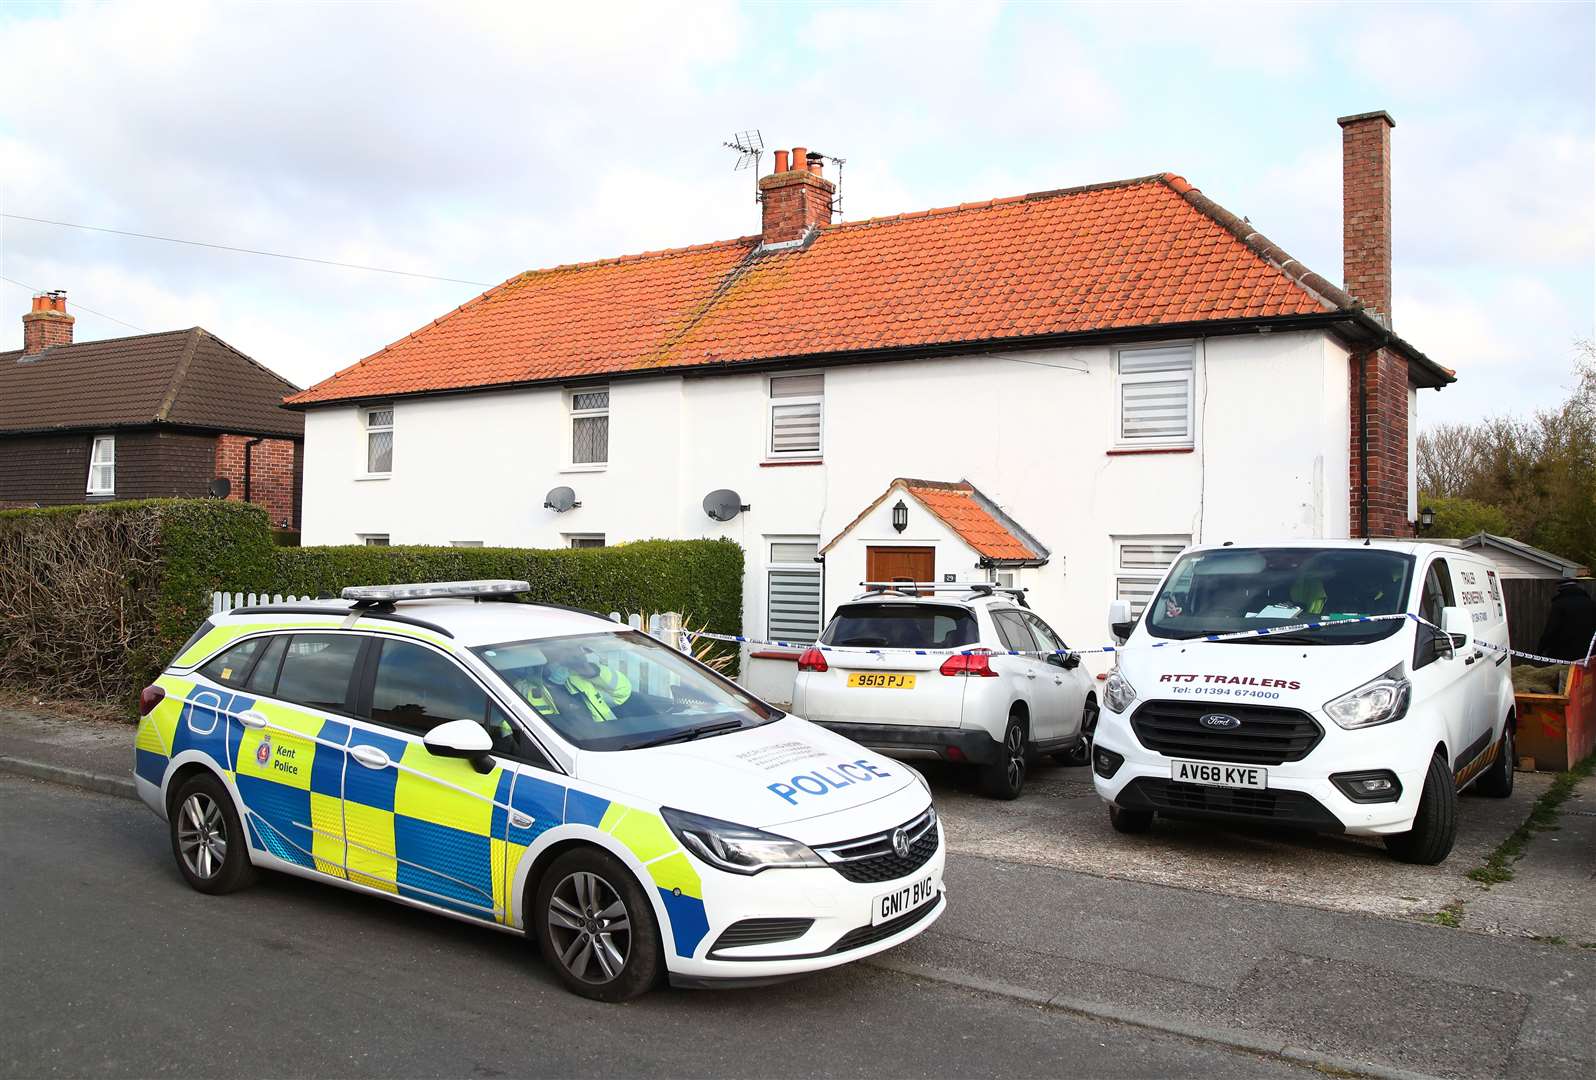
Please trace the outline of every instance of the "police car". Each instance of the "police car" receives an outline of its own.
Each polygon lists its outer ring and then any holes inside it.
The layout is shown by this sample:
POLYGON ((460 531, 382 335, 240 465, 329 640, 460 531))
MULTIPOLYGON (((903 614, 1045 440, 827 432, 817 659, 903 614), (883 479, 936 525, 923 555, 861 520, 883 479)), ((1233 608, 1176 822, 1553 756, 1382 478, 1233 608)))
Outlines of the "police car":
POLYGON ((179 871, 199 892, 224 893, 247 884, 258 868, 282 871, 535 938, 560 979, 574 992, 608 1002, 632 998, 667 977, 675 985, 762 983, 841 964, 885 950, 922 932, 944 911, 944 837, 926 785, 915 771, 764 703, 673 648, 597 615, 554 606, 503 602, 528 589, 526 582, 492 581, 345 589, 344 601, 237 608, 207 621, 142 697, 134 766, 139 795, 168 825, 179 871))

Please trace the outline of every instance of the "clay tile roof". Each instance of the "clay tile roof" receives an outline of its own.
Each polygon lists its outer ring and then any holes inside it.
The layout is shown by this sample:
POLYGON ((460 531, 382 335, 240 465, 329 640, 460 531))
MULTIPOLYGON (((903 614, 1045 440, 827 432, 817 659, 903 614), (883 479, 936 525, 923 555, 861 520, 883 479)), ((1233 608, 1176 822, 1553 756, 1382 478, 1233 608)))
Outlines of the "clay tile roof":
POLYGON ((1163 175, 825 226, 805 246, 761 252, 758 236, 521 274, 287 401, 295 406, 443 391, 897 348, 913 348, 1181 323, 1324 313, 1356 308, 1354 300, 1298 263, 1178 176, 1163 175))
POLYGON ((981 556, 998 561, 1045 561, 1049 553, 1020 530, 1015 523, 1000 511, 969 482, 946 483, 909 479, 900 482, 917 499, 981 556))
POLYGON ((189 329, 54 346, 28 356, 20 350, 0 352, 0 434, 167 424, 226 432, 302 437, 304 417, 281 406, 282 397, 297 387, 200 327, 189 329))

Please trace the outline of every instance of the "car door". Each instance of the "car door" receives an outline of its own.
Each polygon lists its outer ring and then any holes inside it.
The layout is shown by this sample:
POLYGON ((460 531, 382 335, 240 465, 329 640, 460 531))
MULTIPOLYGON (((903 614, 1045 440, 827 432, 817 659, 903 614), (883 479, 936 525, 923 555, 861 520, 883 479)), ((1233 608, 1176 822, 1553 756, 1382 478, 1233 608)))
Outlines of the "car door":
POLYGON ((341 790, 353 681, 363 643, 355 634, 329 633, 279 634, 262 639, 259 654, 248 668, 223 663, 216 678, 239 686, 230 703, 228 717, 236 789, 244 806, 250 845, 292 864, 340 878, 346 877, 341 790))
MULTIPOLYGON (((1432 645, 1440 633, 1420 623, 1416 632, 1412 679, 1414 700, 1429 702, 1442 719, 1452 769, 1456 774, 1481 748, 1471 746, 1478 740, 1478 719, 1480 712, 1474 687, 1477 663, 1469 663, 1475 648, 1458 649, 1451 655, 1432 645)), ((1426 622, 1441 626, 1444 608, 1457 605, 1450 567, 1444 558, 1434 557, 1426 564, 1419 583, 1418 613, 1426 622)))
MULTIPOLYGON (((1029 706, 1031 737, 1034 741, 1045 743, 1061 738, 1064 734, 1062 689, 1052 681, 1053 668, 1037 655, 1007 657, 1002 663, 1017 672, 1021 686, 1020 693, 1029 706)), ((1001 640, 1008 649, 1025 653, 1039 653, 1043 647, 1036 642, 1017 609, 992 609, 991 614, 1001 640)))
POLYGON ((452 656, 428 643, 375 636, 364 664, 358 717, 353 720, 343 792, 343 808, 348 837, 350 881, 489 921, 503 921, 507 911, 504 850, 515 767, 490 754, 481 770, 471 761, 431 754, 423 742, 427 732, 446 721, 471 720, 493 730, 510 723, 502 708, 452 656))
MULTIPOLYGON (((1063 656, 1055 655, 1045 659, 1048 675, 1058 690, 1063 728, 1071 734, 1077 733, 1089 685, 1077 658, 1074 668, 1065 668, 1063 656)), ((1021 614, 1041 649, 1062 652, 1068 648, 1062 638, 1039 616, 1028 611, 1021 614)))

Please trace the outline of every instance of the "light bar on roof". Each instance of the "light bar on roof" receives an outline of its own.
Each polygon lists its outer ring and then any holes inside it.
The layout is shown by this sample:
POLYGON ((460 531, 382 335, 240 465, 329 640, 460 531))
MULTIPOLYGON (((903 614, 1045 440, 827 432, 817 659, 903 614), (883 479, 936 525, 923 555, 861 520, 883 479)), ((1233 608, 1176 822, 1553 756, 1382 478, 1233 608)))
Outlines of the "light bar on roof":
POLYGON ((388 602, 436 598, 460 598, 494 596, 507 596, 530 591, 530 583, 520 580, 474 580, 466 581, 360 586, 345 587, 340 595, 346 600, 376 602, 388 602))

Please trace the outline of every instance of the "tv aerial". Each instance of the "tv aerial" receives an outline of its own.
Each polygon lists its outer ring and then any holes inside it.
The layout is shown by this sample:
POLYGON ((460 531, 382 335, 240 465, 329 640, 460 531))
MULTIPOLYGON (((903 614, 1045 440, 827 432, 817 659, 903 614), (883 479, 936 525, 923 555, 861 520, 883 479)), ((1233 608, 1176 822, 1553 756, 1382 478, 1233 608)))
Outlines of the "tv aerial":
POLYGON ((739 155, 733 171, 752 169, 755 183, 755 201, 759 202, 759 193, 758 182, 764 145, 761 133, 758 129, 750 129, 736 133, 732 140, 723 142, 723 146, 735 150, 739 155))

